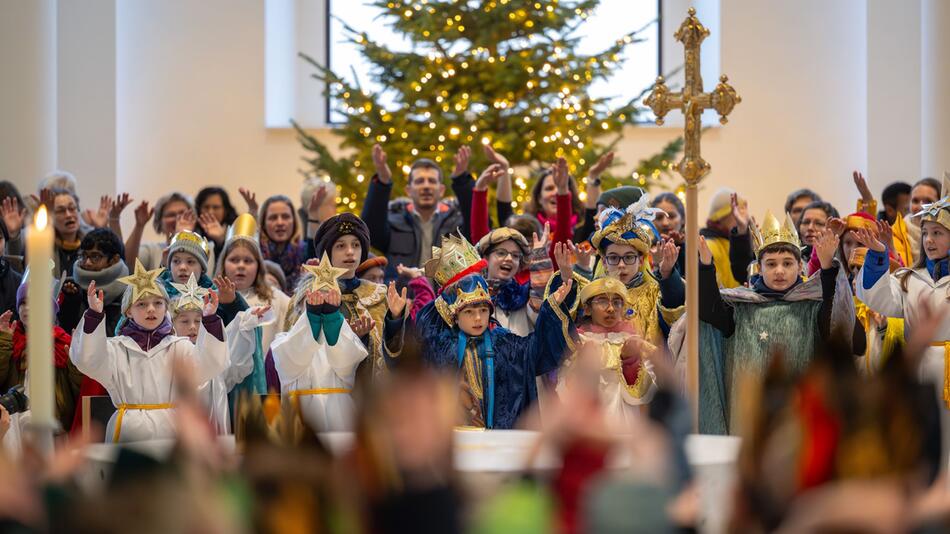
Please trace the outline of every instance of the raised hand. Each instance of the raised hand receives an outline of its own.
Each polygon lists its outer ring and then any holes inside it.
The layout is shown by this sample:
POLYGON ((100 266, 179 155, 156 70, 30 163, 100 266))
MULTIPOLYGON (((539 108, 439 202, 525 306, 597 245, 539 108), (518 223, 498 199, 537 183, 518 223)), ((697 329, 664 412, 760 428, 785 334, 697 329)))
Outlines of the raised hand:
POLYGON ((269 304, 264 306, 256 306, 250 309, 249 312, 252 315, 258 318, 258 320, 262 319, 265 314, 272 308, 269 304))
POLYGON ((557 193, 560 195, 568 193, 569 191, 568 183, 569 179, 569 174, 566 159, 562 157, 559 157, 554 165, 552 177, 557 188, 557 193))
POLYGON ((585 241, 576 246, 576 264, 588 270, 591 269, 594 250, 589 243, 585 241))
POLYGON ((102 196, 100 199, 100 203, 98 209, 94 211, 90 209, 83 210, 81 217, 88 224, 96 228, 102 228, 108 226, 109 216, 111 211, 112 199, 108 196, 102 196))
POLYGON ((411 267, 407 267, 402 264, 398 264, 396 268, 397 272, 400 277, 404 276, 410 279, 415 279, 424 276, 424 269, 411 267))
POLYGON ((134 201, 128 193, 120 193, 115 200, 111 202, 109 214, 110 219, 117 220, 121 217, 121 213, 134 201))
POLYGON ((0 215, 10 236, 18 236, 20 230, 23 226, 23 222, 25 217, 25 212, 21 207, 18 200, 14 197, 6 197, 0 204, 0 215))
POLYGON ((866 179, 861 172, 855 170, 852 175, 854 183, 861 196, 863 202, 867 203, 874 200, 874 196, 869 187, 866 179))
POLYGON ((704 265, 712 265, 713 261, 713 256, 711 251, 708 246, 704 237, 699 235, 699 256, 700 262, 704 265))
POLYGON ((880 241, 877 236, 867 229, 861 228, 854 231, 855 238, 864 246, 871 250, 878 252, 886 252, 886 247, 883 242, 880 241))
POLYGON ((553 293, 551 294, 549 298, 554 301, 557 305, 561 305, 570 291, 573 285, 573 278, 567 278, 565 282, 553 293))
POLYGON ((462 145, 454 156, 454 167, 452 176, 458 176, 468 171, 469 164, 471 156, 471 148, 467 145, 462 145))
POLYGON ((737 193, 731 193, 731 202, 732 214, 735 220, 737 233, 740 235, 744 235, 748 232, 749 218, 747 212, 743 214, 744 210, 740 207, 737 193))
POLYGON ((206 236, 217 243, 223 243, 226 234, 226 230, 214 216, 208 212, 202 212, 198 218, 198 222, 203 230, 206 236))
POLYGON ((658 256, 658 265, 660 273, 662 279, 666 279, 671 275, 679 256, 680 247, 675 244, 672 239, 665 239, 660 245, 657 252, 658 256))
POLYGON ((188 231, 194 231, 197 221, 197 216, 193 209, 188 209, 179 216, 176 222, 176 226, 175 233, 187 230, 188 231))
POLYGON ((535 250, 540 249, 547 250, 550 238, 550 223, 546 222, 540 239, 536 232, 532 232, 532 248, 535 250))
POLYGON ((311 220, 319 220, 320 209, 328 194, 326 187, 320 186, 315 189, 309 201, 307 210, 308 212, 308 218, 311 220))
POLYGON ((827 228, 834 232, 837 236, 841 236, 847 227, 846 222, 840 218, 834 217, 830 217, 827 222, 827 228))
POLYGON ((228 277, 222 274, 212 279, 218 290, 218 295, 220 304, 230 304, 234 302, 236 298, 236 285, 228 277))
POLYGON ((219 302, 219 297, 216 291, 210 291, 204 298, 203 316, 207 317, 215 315, 218 308, 219 302))
POLYGON ((486 191, 490 185, 496 184, 499 178, 503 176, 508 171, 499 164, 491 164, 481 173, 476 182, 474 188, 475 191, 486 191))
POLYGON ((407 288, 403 287, 401 294, 397 290, 394 281, 391 281, 387 289, 387 296, 386 294, 388 308, 391 316, 395 318, 401 317, 405 309, 407 301, 407 288))
POLYGON ((39 201, 38 205, 40 204, 45 205, 48 211, 51 213, 53 212, 55 196, 50 188, 45 188, 40 191, 39 201))
POLYGON ((593 166, 588 171, 588 177, 592 180, 598 180, 604 171, 612 165, 615 153, 611 151, 601 156, 593 166))
POLYGON ((895 249, 893 238, 893 230, 891 226, 884 221, 880 220, 876 221, 879 239, 890 251, 895 249))
POLYGON ((560 272, 562 282, 572 278, 573 268, 576 262, 577 248, 571 241, 556 243, 554 247, 554 256, 560 272))
POLYGON ((817 250, 820 264, 822 269, 827 269, 831 268, 835 253, 837 252, 839 243, 839 238, 830 228, 826 228, 819 232, 814 246, 817 250))
POLYGON ((239 188, 239 192, 242 197, 247 205, 248 211, 251 215, 257 218, 258 215, 259 205, 256 198, 256 193, 247 188, 239 188))
POLYGON ((144 228, 152 218, 154 214, 154 209, 150 208, 147 201, 142 201, 136 208, 134 211, 135 219, 135 223, 137 227, 144 228))
POLYGON ((376 173, 380 181, 384 184, 388 184, 392 182, 392 174, 387 162, 387 154, 378 143, 373 146, 372 155, 374 165, 376 173))
POLYGON ((364 314, 348 322, 351 329, 357 336, 361 338, 370 333, 375 328, 376 322, 369 316, 364 314))
POLYGON ((13 310, 8 310, 0 314, 0 333, 4 333, 12 335, 13 331, 12 322, 13 310))
POLYGON ((97 291, 95 282, 94 280, 90 282, 87 291, 87 298, 88 308, 97 313, 102 313, 104 308, 104 292, 101 290, 97 291))
POLYGON ((486 157, 489 162, 493 164, 498 164, 507 170, 510 166, 509 161, 502 155, 493 149, 493 147, 489 144, 483 144, 483 149, 486 157))

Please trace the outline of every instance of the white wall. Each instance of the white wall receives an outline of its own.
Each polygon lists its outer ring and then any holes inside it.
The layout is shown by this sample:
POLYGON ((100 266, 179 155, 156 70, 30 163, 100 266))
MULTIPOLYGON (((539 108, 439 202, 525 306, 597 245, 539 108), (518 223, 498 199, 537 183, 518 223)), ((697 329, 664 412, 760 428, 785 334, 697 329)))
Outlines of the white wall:
MULTIPOLYGON (((780 211, 787 191, 807 184, 848 212, 855 197, 850 177, 851 169, 870 171, 871 188, 877 191, 894 178, 914 179, 922 171, 922 138, 949 122, 927 114, 933 106, 948 108, 948 91, 927 93, 921 83, 921 54, 929 62, 947 63, 945 52, 922 39, 920 2, 929 2, 926 11, 950 17, 931 0, 912 0, 913 10, 897 0, 863 0, 776 2, 753 0, 704 0, 696 3, 715 33, 706 52, 719 49, 718 63, 743 98, 726 126, 706 131, 702 153, 714 169, 700 192, 701 215, 710 195, 720 186, 731 185, 745 193, 759 217, 767 208, 780 211)), ((97 1, 115 7, 114 190, 151 200, 174 188, 193 194, 203 185, 219 183, 235 193, 241 185, 257 190, 259 198, 279 192, 298 197, 303 154, 292 131, 265 128, 265 3, 259 0, 165 0, 158 2, 97 1)), ((0 123, 0 172, 25 185, 36 182, 28 175, 56 162, 80 161, 74 157, 49 162, 50 144, 36 135, 45 116, 25 113, 21 108, 37 109, 39 96, 23 94, 7 83, 0 84, 0 106, 17 111, 12 128, 6 117, 0 123)), ((653 153, 679 133, 676 128, 632 128, 620 146, 621 158, 631 164, 653 153)), ((37 46, 18 55, 0 46, 0 58, 36 79, 37 46)), ((671 32, 684 17, 687 0, 666 0, 664 32, 671 32)), ((678 43, 664 55, 668 68, 682 60, 678 43)), ((72 127, 59 143, 84 134, 82 128, 72 127)), ((930 160, 940 162, 940 147, 930 147, 930 160)), ((716 83, 716 76, 704 69, 708 89, 716 83)), ((83 196, 99 194, 101 182, 96 182, 83 196)), ((0 0, 5 12, 18 1, 0 0)), ((321 87, 314 81, 311 94, 317 99, 321 87)), ((326 130, 316 132, 322 140, 332 141, 326 130)), ((30 40, 21 31, 15 45, 30 40)), ((292 0, 297 7, 317 0, 292 0)), ((109 162, 98 175, 108 177, 109 162)), ((90 170, 78 175, 86 183, 90 170)))

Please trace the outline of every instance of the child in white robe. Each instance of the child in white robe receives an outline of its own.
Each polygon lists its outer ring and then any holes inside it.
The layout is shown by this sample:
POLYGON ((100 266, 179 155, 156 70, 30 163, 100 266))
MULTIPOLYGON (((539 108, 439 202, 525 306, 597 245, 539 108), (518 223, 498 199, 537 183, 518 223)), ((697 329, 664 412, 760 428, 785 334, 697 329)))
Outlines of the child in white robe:
POLYGON ((300 411, 305 422, 316 431, 347 431, 353 428, 354 407, 351 394, 354 384, 357 367, 369 352, 344 319, 340 310, 341 296, 339 289, 334 288, 323 290, 307 290, 307 312, 300 317, 289 331, 278 335, 271 348, 277 372, 280 378, 282 396, 289 398, 300 411))
POLYGON ((178 358, 194 362, 196 383, 204 383, 224 371, 229 361, 222 320, 215 314, 218 302, 216 293, 210 293, 204 300, 202 321, 194 345, 188 338, 173 335, 171 322, 168 316, 168 297, 161 283, 156 280, 163 269, 147 270, 137 261, 134 274, 119 280, 129 285, 122 301, 123 318, 117 336, 107 339, 103 311, 103 294, 91 283, 87 292, 89 308, 78 325, 70 349, 70 358, 79 370, 100 383, 108 392, 117 409, 107 425, 106 439, 115 443, 174 437, 173 410, 176 395, 171 363, 178 358))

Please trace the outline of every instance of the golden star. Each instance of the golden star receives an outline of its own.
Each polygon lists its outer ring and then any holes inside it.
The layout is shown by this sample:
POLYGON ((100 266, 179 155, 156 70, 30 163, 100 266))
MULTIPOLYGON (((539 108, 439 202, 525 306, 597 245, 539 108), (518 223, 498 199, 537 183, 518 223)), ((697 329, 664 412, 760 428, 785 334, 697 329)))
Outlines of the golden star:
POLYGON ((190 276, 186 284, 181 284, 172 282, 171 284, 179 293, 179 295, 176 306, 178 310, 183 310, 188 309, 202 311, 204 306, 204 297, 210 293, 209 289, 199 286, 193 272, 190 276))
POLYGON ((304 265, 303 268, 314 276, 310 286, 311 291, 317 291, 323 289, 338 289, 337 279, 348 271, 346 269, 333 267, 328 257, 325 251, 319 265, 304 265))
POLYGON ((131 287, 133 291, 131 303, 135 303, 141 298, 146 295, 154 295, 160 297, 164 296, 157 280, 165 268, 160 268, 152 270, 146 270, 137 258, 136 261, 133 274, 118 279, 118 281, 131 287))

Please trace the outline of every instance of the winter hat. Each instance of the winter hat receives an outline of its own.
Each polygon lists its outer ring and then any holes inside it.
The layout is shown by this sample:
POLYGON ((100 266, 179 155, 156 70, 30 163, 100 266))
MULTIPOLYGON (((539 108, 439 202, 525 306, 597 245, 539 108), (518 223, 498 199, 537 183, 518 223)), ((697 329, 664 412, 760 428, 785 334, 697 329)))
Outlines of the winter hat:
POLYGON ((360 262, 366 262, 369 251, 369 231, 364 221, 352 213, 344 212, 331 217, 322 223, 313 238, 313 257, 322 257, 324 253, 328 254, 331 247, 338 239, 346 235, 355 235, 360 242, 361 246, 360 262))
MULTIPOLYGON (((708 218, 709 221, 718 222, 732 214, 731 196, 737 192, 730 188, 720 188, 713 196, 710 203, 708 218)), ((739 197, 739 205, 743 205, 747 202, 739 197)))
POLYGON ((168 262, 171 263, 172 256, 177 252, 185 252, 195 257, 201 265, 202 273, 207 273, 208 269, 208 259, 210 252, 210 247, 208 241, 203 237, 192 231, 184 230, 174 235, 168 247, 168 262))
POLYGON ((365 273, 374 267, 378 267, 384 269, 387 267, 388 263, 387 257, 372 255, 360 264, 355 273, 357 277, 361 277, 365 273))
POLYGON ((642 188, 634 186, 621 186, 602 192, 596 204, 623 210, 632 204, 638 201, 645 192, 642 188))

